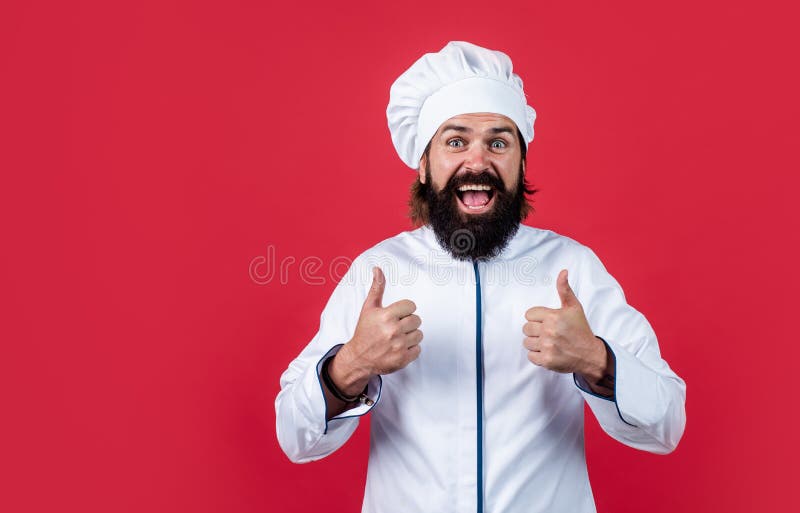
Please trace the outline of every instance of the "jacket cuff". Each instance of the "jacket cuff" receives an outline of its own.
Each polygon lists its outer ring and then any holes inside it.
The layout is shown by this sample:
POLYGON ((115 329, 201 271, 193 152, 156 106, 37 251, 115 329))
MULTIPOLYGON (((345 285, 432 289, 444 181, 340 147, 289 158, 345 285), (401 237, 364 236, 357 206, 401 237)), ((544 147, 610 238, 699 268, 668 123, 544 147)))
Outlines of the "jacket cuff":
MULTIPOLYGON (((336 420, 353 419, 364 415, 370 411, 377 404, 380 399, 382 387, 382 379, 380 375, 373 376, 368 382, 366 392, 367 397, 370 399, 372 404, 359 403, 355 406, 327 420, 328 407, 320 374, 323 363, 329 358, 335 356, 344 344, 339 344, 334 346, 321 357, 314 368, 316 377, 317 386, 325 407, 324 409, 325 427, 323 434, 328 434, 329 424, 336 420)), ((345 423, 334 423, 330 427, 333 430, 340 425, 345 423)))
POLYGON ((612 396, 603 396, 592 391, 584 377, 577 374, 573 373, 574 382, 577 387, 584 395, 585 400, 588 402, 592 410, 596 412, 607 410, 610 414, 612 409, 616 410, 617 415, 621 421, 628 425, 635 427, 635 425, 627 421, 621 412, 618 401, 619 396, 617 389, 618 385, 622 380, 618 363, 617 354, 609 343, 600 336, 595 336, 604 343, 607 351, 611 354, 614 368, 614 379, 613 392, 612 396))

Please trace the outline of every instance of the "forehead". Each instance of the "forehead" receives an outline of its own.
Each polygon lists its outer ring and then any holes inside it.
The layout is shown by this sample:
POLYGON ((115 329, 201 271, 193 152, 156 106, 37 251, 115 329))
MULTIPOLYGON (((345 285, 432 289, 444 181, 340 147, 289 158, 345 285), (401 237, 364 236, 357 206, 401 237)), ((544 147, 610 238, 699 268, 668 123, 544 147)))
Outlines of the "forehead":
POLYGON ((442 123, 437 130, 437 135, 449 130, 472 132, 477 132, 496 131, 496 129, 506 129, 514 133, 516 132, 516 125, 511 119, 501 114, 489 113, 470 113, 466 114, 461 114, 450 118, 442 123))

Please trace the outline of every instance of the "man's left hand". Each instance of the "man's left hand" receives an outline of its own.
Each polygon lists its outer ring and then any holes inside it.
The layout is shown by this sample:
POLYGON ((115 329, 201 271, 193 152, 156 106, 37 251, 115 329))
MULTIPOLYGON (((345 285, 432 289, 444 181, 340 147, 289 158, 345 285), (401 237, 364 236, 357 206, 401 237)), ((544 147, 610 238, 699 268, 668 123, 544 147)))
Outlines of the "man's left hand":
POLYGON ((528 359, 535 364, 557 372, 582 374, 591 384, 598 381, 607 373, 607 351, 602 341, 595 337, 588 323, 581 304, 568 283, 568 273, 565 268, 559 273, 556 284, 561 303, 561 308, 555 309, 537 306, 527 310, 525 314, 526 322, 523 327, 523 332, 526 336, 523 345, 528 351, 528 359))

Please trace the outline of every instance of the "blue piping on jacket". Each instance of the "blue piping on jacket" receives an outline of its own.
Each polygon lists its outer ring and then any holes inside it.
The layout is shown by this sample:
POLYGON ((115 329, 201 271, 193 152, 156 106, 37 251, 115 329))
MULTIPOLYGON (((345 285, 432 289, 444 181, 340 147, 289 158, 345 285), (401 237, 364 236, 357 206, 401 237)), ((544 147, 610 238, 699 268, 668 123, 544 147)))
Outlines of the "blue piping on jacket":
POLYGON ((482 352, 482 330, 481 319, 482 317, 480 275, 477 261, 473 261, 473 265, 476 283, 476 344, 475 348, 476 354, 476 400, 477 422, 477 462, 476 466, 477 478, 477 513, 483 513, 483 426, 482 422, 483 414, 483 375, 482 352))

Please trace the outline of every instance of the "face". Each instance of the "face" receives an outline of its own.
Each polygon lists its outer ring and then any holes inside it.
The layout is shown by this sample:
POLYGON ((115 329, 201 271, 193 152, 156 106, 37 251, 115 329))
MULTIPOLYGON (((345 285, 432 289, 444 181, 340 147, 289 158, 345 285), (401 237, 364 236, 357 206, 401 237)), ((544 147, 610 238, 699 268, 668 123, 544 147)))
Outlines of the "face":
POLYGON ((473 113, 456 116, 444 122, 431 139, 429 156, 423 155, 420 164, 420 183, 427 183, 426 168, 430 169, 431 186, 438 194, 449 184, 457 184, 453 199, 463 219, 488 214, 496 207, 496 193, 500 184, 508 191, 515 191, 519 184, 522 155, 516 125, 506 116, 488 113, 473 113))
POLYGON ((431 140, 429 149, 421 160, 419 181, 412 189, 411 209, 429 222, 442 246, 456 259, 471 260, 492 258, 500 253, 516 232, 520 222, 528 212, 525 194, 534 192, 527 189, 524 179, 524 162, 516 127, 508 118, 494 114, 468 114, 451 118, 443 124, 431 140))

